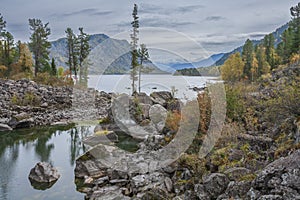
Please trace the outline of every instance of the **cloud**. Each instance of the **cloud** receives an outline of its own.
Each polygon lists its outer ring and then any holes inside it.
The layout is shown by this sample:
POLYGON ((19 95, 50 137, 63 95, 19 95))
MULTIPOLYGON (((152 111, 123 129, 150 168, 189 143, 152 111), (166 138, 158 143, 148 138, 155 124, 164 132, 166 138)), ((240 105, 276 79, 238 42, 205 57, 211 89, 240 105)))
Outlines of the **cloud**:
POLYGON ((113 11, 99 11, 101 12, 96 12, 90 15, 98 16, 101 16, 108 15, 113 13, 113 11))
POLYGON ((114 12, 112 11, 99 11, 98 9, 92 8, 87 8, 89 9, 84 9, 68 13, 59 14, 55 14, 51 16, 60 17, 67 17, 78 16, 76 15, 81 16, 85 15, 94 16, 101 16, 108 15, 114 12))
POLYGON ((188 6, 183 6, 176 9, 174 10, 181 13, 187 13, 198 10, 198 9, 205 8, 205 6, 203 5, 192 5, 188 6))
POLYGON ((208 16, 210 17, 206 17, 205 20, 208 21, 217 21, 224 20, 227 18, 220 16, 208 16))

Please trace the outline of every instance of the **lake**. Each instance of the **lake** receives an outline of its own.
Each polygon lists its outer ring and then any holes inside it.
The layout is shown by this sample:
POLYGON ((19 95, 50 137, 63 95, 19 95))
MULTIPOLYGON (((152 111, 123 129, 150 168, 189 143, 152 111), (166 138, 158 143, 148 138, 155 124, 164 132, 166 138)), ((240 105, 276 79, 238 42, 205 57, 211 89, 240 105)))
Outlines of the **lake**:
MULTIPOLYGON (((174 95, 181 99, 188 99, 196 97, 196 92, 190 89, 194 87, 202 87, 208 84, 208 83, 212 83, 216 81, 216 77, 191 76, 173 76, 170 74, 146 74, 142 75, 141 88, 141 92, 144 92, 149 95, 151 93, 157 91, 171 91, 172 86, 179 91, 174 95)), ((90 75, 89 80, 88 87, 94 88, 100 91, 110 92, 131 94, 131 82, 130 77, 127 73, 126 75, 90 75)))

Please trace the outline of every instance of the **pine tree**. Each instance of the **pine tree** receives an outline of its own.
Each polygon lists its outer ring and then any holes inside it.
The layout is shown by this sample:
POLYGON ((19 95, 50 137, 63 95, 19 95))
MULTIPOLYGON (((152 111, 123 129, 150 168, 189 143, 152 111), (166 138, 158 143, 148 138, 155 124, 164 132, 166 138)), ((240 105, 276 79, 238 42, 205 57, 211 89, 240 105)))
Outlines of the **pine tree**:
POLYGON ((141 44, 140 47, 139 51, 138 49, 138 54, 140 59, 139 72, 139 81, 138 85, 139 93, 141 92, 141 74, 143 70, 143 65, 144 61, 148 60, 149 58, 149 56, 148 49, 147 49, 145 44, 141 44))
POLYGON ((276 64, 276 55, 274 49, 274 47, 275 39, 273 34, 270 34, 265 36, 263 42, 265 49, 266 59, 269 64, 272 67, 270 68, 274 68, 276 64))
POLYGON ((245 64, 244 69, 244 76, 248 78, 252 77, 251 76, 251 71, 253 60, 253 44, 251 40, 247 39, 243 47, 242 57, 245 64))
POLYGON ((78 41, 76 36, 71 28, 66 28, 68 29, 64 32, 67 34, 67 53, 68 61, 65 63, 69 66, 70 76, 71 77, 73 71, 76 79, 77 79, 77 74, 78 56, 78 41))
POLYGON ((132 81, 132 93, 133 95, 136 91, 135 81, 137 81, 137 68, 139 64, 138 63, 138 52, 137 48, 138 44, 138 34, 139 22, 137 14, 138 14, 138 8, 136 4, 134 4, 134 8, 132 13, 133 19, 132 23, 131 23, 133 30, 132 29, 131 40, 131 54, 132 58, 131 65, 131 70, 130 77, 132 81))
POLYGON ((80 33, 79 33, 78 37, 79 49, 79 83, 84 86, 87 86, 88 67, 89 63, 87 59, 88 56, 91 50, 89 43, 89 38, 91 37, 87 34, 83 32, 83 28, 79 28, 80 33))
POLYGON ((289 29, 285 30, 281 37, 282 37, 282 42, 278 45, 277 49, 277 53, 281 56, 283 64, 288 63, 289 61, 289 59, 292 53, 293 41, 293 36, 292 32, 293 32, 291 28, 287 28, 289 29))
POLYGON ((2 51, 1 56, 2 54, 1 63, 4 65, 8 68, 8 74, 11 70, 11 64, 13 63, 14 59, 14 50, 15 52, 14 45, 14 39, 11 33, 10 33, 6 31, 2 33, 2 40, 3 38, 2 45, 2 51))
POLYGON ((259 45, 256 47, 255 54, 256 52, 256 56, 258 67, 258 77, 259 77, 264 74, 266 74, 270 72, 270 66, 266 59, 265 51, 265 47, 263 45, 259 45))
POLYGON ((57 76, 57 70, 55 62, 55 60, 56 59, 52 58, 51 65, 51 73, 49 73, 53 76, 57 76))
POLYGON ((292 28, 293 32, 293 38, 292 53, 300 53, 300 2, 295 6, 290 8, 291 15, 292 17, 292 21, 290 23, 290 27, 292 28))
POLYGON ((3 18, 2 14, 0 12, 0 33, 3 33, 1 32, 5 29, 6 25, 6 22, 3 18))
POLYGON ((46 70, 42 68, 48 68, 49 62, 49 50, 51 46, 51 44, 48 40, 48 36, 51 34, 50 30, 49 26, 48 28, 49 23, 43 24, 41 20, 39 19, 29 19, 29 23, 30 29, 32 32, 30 38, 29 46, 34 56, 35 66, 34 75, 37 76, 38 72, 41 71, 46 70))

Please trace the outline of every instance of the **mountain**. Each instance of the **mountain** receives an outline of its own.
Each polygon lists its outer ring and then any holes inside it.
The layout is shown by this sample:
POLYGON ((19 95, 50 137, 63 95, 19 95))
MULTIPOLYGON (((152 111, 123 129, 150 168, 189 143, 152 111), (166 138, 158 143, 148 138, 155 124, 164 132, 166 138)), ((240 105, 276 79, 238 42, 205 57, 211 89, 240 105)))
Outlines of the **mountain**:
POLYGON ((177 63, 159 64, 158 65, 162 70, 163 66, 164 65, 165 65, 169 67, 169 70, 167 71, 174 71, 183 69, 198 68, 203 67, 207 67, 215 64, 215 62, 216 62, 223 57, 224 54, 222 53, 218 53, 220 54, 215 54, 206 59, 195 62, 177 63))
MULTIPOLYGON (((281 36, 284 31, 288 28, 288 23, 284 25, 277 29, 273 32, 271 33, 274 35, 275 41, 275 46, 276 46, 282 41, 281 36)), ((222 58, 215 62, 215 65, 220 66, 218 65, 223 65, 225 61, 229 58, 229 56, 237 52, 238 52, 242 53, 243 47, 244 46, 240 46, 232 51, 224 54, 222 58)), ((255 45, 259 44, 263 42, 263 39, 259 40, 252 40, 253 44, 255 45)))
MULTIPOLYGON (((121 40, 110 38, 109 36, 102 34, 95 34, 90 36, 89 44, 91 48, 91 52, 88 58, 88 62, 92 65, 89 68, 89 74, 113 74, 128 73, 131 67, 131 63, 130 44, 125 40, 121 40)), ((67 38, 62 38, 52 42, 51 41, 50 58, 55 58, 57 66, 61 66, 65 68, 69 68, 66 64, 67 60, 66 52, 67 44, 67 38)), ((166 73, 155 66, 151 61, 148 61, 144 64, 146 71, 153 73, 166 73)))

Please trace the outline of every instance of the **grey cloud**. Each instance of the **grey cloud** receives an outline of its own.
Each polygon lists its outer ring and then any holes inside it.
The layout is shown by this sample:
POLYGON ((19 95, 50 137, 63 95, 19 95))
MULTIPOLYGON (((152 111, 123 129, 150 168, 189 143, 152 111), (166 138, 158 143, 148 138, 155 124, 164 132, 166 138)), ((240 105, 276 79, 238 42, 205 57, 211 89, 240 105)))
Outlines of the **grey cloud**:
POLYGON ((113 13, 113 11, 99 11, 101 12, 96 12, 91 15, 99 16, 108 15, 113 13))
POLYGON ((227 18, 225 18, 221 16, 208 16, 210 17, 206 17, 205 20, 208 21, 218 21, 226 19, 227 18))
POLYGON ((142 26, 149 27, 157 27, 168 28, 172 28, 186 26, 194 24, 195 23, 184 21, 177 21, 165 19, 157 18, 144 18, 146 19, 141 19, 140 23, 144 25, 142 26))
POLYGON ((174 10, 181 13, 186 13, 190 12, 203 8, 205 8, 205 6, 201 5, 189 5, 191 6, 186 6, 180 7, 174 10))
POLYGON ((61 15, 67 17, 70 16, 76 15, 87 14, 92 14, 98 11, 99 10, 91 8, 89 9, 84 9, 77 11, 76 11, 69 13, 65 13, 61 15))
POLYGON ((58 14, 51 15, 57 17, 69 17, 79 15, 84 15, 97 16, 101 16, 108 15, 114 12, 110 11, 100 11, 97 9, 91 8, 87 8, 89 9, 84 9, 77 11, 72 12, 68 13, 58 14))

